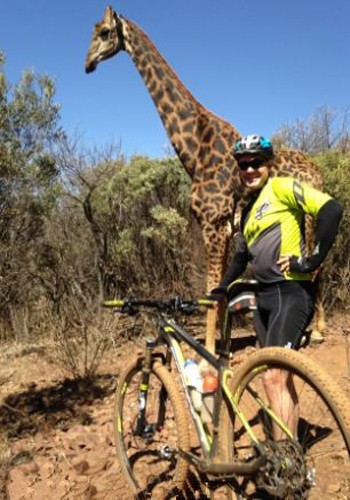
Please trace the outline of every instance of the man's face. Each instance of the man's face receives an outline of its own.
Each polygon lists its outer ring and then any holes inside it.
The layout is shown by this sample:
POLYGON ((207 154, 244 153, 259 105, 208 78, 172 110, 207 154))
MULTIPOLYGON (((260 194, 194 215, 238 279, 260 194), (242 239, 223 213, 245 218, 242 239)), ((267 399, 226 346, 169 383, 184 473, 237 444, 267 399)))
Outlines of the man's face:
POLYGON ((266 182, 269 176, 269 167, 266 166, 266 161, 260 157, 256 155, 252 154, 247 154, 240 158, 238 162, 239 169, 239 173, 242 184, 249 190, 253 191, 258 190, 262 188, 266 182))

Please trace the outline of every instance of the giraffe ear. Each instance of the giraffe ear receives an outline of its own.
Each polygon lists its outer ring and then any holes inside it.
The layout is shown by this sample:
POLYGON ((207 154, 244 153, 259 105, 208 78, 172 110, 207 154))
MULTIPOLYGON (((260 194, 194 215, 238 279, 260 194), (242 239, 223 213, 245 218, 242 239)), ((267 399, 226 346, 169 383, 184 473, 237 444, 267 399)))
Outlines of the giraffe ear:
POLYGON ((112 7, 108 5, 106 8, 104 16, 104 20, 106 21, 110 21, 112 19, 113 15, 113 11, 112 7))

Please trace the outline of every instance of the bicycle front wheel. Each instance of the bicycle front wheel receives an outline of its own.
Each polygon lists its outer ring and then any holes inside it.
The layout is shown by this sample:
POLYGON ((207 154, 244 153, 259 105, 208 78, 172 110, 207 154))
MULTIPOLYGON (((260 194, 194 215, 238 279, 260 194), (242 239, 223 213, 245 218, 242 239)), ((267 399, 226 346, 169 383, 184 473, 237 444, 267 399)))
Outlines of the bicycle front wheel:
MULTIPOLYGON (((265 465, 251 478, 246 477, 231 482, 232 495, 239 494, 255 495, 263 491, 268 493, 271 498, 295 499, 350 498, 350 407, 349 400, 332 379, 312 360, 299 352, 283 348, 272 347, 262 349, 250 356, 237 371, 232 382, 232 392, 240 410, 248 421, 255 436, 262 445, 266 459, 265 465), (272 406, 267 393, 266 379, 277 373, 282 375, 292 389, 292 411, 286 411, 286 401, 285 394, 275 398, 272 406), (282 427, 276 423, 275 414, 283 421, 282 427), (293 433, 294 438, 286 431, 286 427, 293 433), (273 406, 273 413, 269 412, 273 406)), ((240 419, 225 409, 222 419, 220 446, 225 459, 247 462, 257 455, 257 450, 240 419)))
POLYGON ((136 432, 136 423, 143 404, 140 400, 140 389, 142 374, 143 358, 140 358, 126 369, 119 380, 116 397, 114 417, 114 424, 116 448, 121 470, 124 480, 124 491, 119 491, 120 498, 176 498, 186 479, 189 464, 179 455, 178 450, 188 451, 190 446, 187 417, 180 393, 168 370, 158 361, 153 360, 148 386, 144 426, 136 432))

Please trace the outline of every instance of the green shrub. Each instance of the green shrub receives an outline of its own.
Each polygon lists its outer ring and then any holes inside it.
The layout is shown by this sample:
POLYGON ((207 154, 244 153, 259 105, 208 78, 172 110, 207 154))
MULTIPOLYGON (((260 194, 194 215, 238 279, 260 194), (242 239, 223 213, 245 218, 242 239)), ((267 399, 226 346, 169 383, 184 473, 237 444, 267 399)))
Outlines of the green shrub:
POLYGON ((325 295, 325 307, 329 309, 336 307, 346 310, 350 310, 350 203, 350 153, 345 154, 335 151, 331 151, 318 155, 315 159, 323 174, 325 183, 325 190, 343 205, 344 211, 339 232, 335 244, 325 262, 322 281, 325 295))

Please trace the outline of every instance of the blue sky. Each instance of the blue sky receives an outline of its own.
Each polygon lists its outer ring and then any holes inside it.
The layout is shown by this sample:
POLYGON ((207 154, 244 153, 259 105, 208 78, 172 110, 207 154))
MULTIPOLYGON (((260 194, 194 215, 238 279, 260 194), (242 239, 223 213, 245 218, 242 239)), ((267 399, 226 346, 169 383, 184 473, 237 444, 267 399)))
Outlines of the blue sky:
MULTIPOLYGON (((242 134, 254 132, 269 136, 283 123, 292 123, 298 118, 307 119, 321 106, 328 106, 341 112, 350 106, 350 0, 295 0, 291 1, 271 0, 218 0, 210 2, 206 0, 113 0, 112 7, 143 28, 192 94, 207 108, 236 126, 242 134)), ((36 72, 50 74, 55 80, 57 88, 56 101, 62 105, 62 125, 71 133, 78 131, 87 146, 102 146, 113 140, 120 141, 125 155, 143 154, 158 158, 164 155, 168 140, 153 103, 131 59, 124 53, 100 64, 94 73, 85 75, 84 63, 94 23, 100 20, 107 4, 99 0, 2 0, 0 23, 0 49, 4 51, 7 58, 5 73, 10 83, 17 83, 24 68, 33 68, 36 72)))

